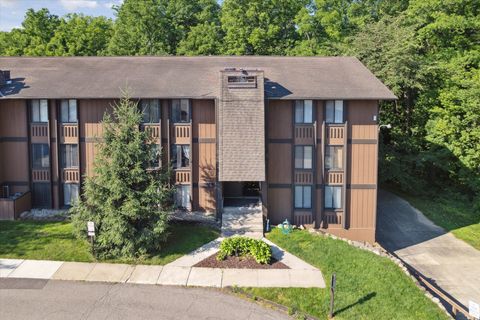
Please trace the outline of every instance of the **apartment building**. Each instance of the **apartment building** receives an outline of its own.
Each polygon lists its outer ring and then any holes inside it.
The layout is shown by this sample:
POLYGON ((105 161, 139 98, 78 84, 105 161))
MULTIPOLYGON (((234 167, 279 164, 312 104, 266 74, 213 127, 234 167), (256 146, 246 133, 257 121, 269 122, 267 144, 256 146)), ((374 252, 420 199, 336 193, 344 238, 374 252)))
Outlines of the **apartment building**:
POLYGON ((83 177, 92 175, 96 144, 102 139, 102 117, 127 89, 143 114, 142 131, 147 129, 159 151, 151 167, 171 163, 174 173, 173 180, 177 188, 176 203, 179 209, 214 214, 220 219, 224 207, 242 205, 251 198, 262 203, 264 217, 274 224, 287 220, 295 224, 309 225, 343 237, 371 242, 375 241, 379 101, 397 99, 357 58, 348 57, 80 57, 58 58, 0 58, 0 207, 0 218, 13 218, 28 208, 66 208, 80 195, 83 177))

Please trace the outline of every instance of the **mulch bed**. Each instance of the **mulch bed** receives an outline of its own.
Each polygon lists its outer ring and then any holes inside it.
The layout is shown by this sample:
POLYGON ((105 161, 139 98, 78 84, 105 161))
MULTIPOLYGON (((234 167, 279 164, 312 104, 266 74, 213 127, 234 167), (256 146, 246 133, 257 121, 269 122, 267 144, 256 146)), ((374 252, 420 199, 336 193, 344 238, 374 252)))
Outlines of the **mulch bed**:
POLYGON ((201 261, 194 265, 194 267, 224 268, 249 269, 289 269, 289 267, 282 263, 272 258, 270 264, 260 264, 256 262, 253 258, 249 257, 240 257, 230 256, 221 262, 216 259, 217 254, 216 253, 201 261))

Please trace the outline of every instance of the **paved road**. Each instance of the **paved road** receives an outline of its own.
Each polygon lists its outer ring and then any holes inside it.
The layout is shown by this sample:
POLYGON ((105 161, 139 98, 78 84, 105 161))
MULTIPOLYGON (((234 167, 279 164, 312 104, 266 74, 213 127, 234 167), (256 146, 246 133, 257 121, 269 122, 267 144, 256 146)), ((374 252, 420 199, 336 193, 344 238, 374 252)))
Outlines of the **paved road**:
POLYGON ((378 196, 377 241, 387 249, 393 252, 424 275, 432 279, 443 289, 468 308, 469 300, 480 303, 480 252, 464 242, 456 238, 431 222, 421 212, 410 206, 408 202, 391 193, 380 190, 378 196))
POLYGON ((3 278, 0 282, 0 319, 46 319, 50 320, 61 319, 140 319, 144 320, 153 319, 268 319, 291 319, 284 314, 265 308, 253 303, 222 293, 217 290, 147 285, 112 284, 100 283, 46 280, 11 279, 3 278))

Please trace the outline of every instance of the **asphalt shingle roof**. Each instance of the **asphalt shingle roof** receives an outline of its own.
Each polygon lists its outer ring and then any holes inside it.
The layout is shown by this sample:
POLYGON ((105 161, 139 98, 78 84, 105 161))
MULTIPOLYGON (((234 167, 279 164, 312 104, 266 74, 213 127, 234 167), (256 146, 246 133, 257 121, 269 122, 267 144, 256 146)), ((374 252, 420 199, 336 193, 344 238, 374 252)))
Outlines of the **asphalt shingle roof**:
POLYGON ((122 89, 128 88, 132 97, 145 98, 219 98, 220 82, 220 72, 226 68, 263 69, 265 76, 265 97, 272 99, 363 99, 386 100, 396 99, 395 95, 384 85, 355 57, 281 57, 259 56, 219 56, 197 57, 147 57, 134 56, 124 57, 0 57, 0 70, 11 70, 12 84, 0 87, 1 93, 8 98, 114 98, 122 96, 122 89))

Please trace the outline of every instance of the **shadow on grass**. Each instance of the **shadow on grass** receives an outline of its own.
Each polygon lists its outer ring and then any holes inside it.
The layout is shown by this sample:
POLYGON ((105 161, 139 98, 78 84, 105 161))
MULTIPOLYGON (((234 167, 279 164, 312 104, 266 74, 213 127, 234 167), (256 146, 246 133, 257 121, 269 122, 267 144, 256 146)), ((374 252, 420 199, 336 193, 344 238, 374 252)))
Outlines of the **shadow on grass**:
POLYGON ((361 305, 375 297, 377 295, 376 292, 372 292, 359 299, 355 302, 340 309, 334 312, 335 315, 337 315, 349 309, 358 305, 361 305))

